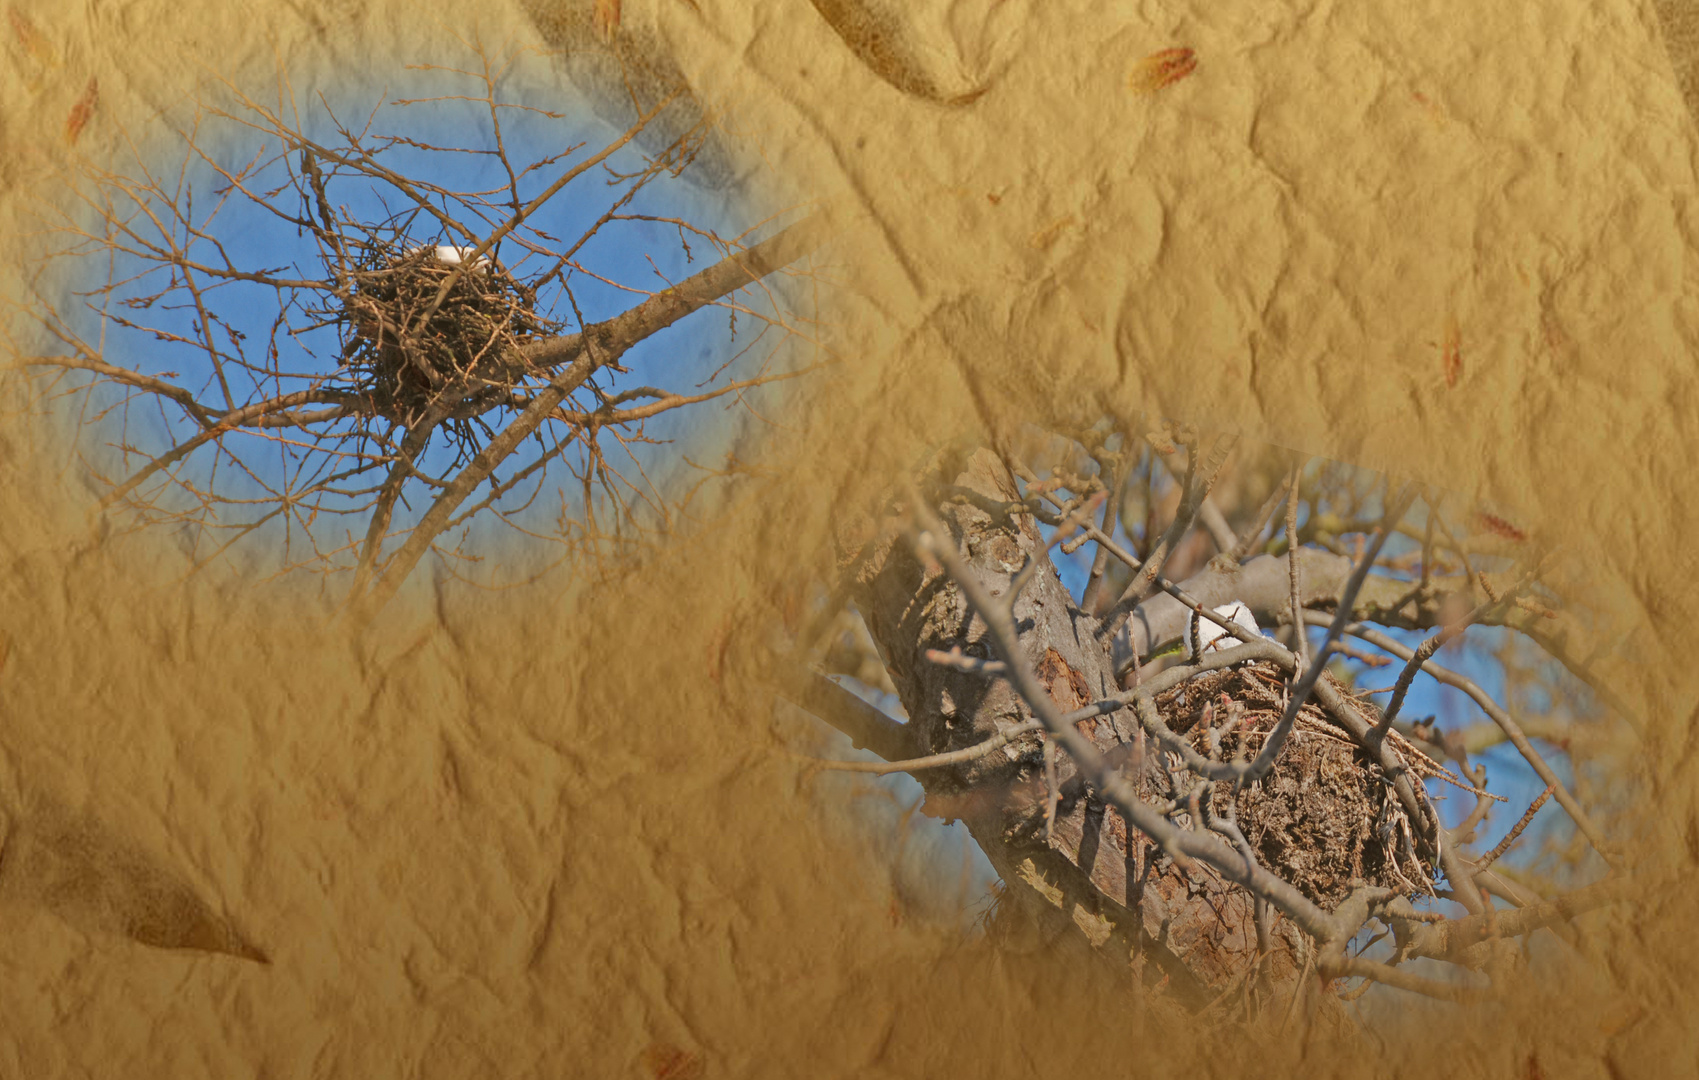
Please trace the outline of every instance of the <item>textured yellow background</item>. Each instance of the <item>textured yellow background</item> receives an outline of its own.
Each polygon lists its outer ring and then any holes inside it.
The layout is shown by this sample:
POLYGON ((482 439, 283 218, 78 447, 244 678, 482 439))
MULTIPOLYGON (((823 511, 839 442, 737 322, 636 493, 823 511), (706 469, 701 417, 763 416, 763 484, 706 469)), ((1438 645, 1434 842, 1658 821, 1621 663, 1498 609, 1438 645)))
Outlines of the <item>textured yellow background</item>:
MULTIPOLYGON (((1650 725, 1636 863, 1649 872, 1692 869, 1696 485, 1695 131, 1649 4, 1541 0, 1511 6, 1402 0, 916 3, 907 18, 940 81, 988 92, 953 108, 905 95, 869 71, 805 0, 627 0, 625 19, 653 31, 776 193, 846 198, 862 215, 833 251, 838 348, 852 360, 778 441, 786 467, 724 525, 628 583, 582 595, 432 593, 427 581, 361 641, 326 631, 315 599, 220 579, 184 583, 173 546, 90 546, 79 522, 89 502, 61 437, 12 419, 0 427, 0 623, 11 645, 0 679, 0 816, 65 805, 109 823, 181 872, 271 956, 270 966, 142 947, 0 897, 0 1076, 644 1076, 643 1048, 662 1043, 700 1053, 707 1075, 1123 1075, 1169 1061, 1242 1076, 1241 1048, 1141 1032, 1086 974, 964 946, 942 920, 903 906, 877 840, 832 798, 798 787, 733 642, 759 637, 779 583, 826 566, 825 514, 942 432, 1117 407, 1150 409, 1485 497, 1580 557, 1587 596, 1643 634, 1604 671, 1650 725), (1140 58, 1179 44, 1197 51, 1198 70, 1154 95, 1127 88, 1140 58), (1462 377, 1448 387, 1438 347, 1450 316, 1462 340, 1462 377)), ((454 34, 531 35, 517 8, 421 2, 138 0, 77 7, 17 5, 57 50, 51 64, 9 41, 0 93, 7 225, 63 158, 63 120, 91 75, 100 80, 91 146, 178 100, 202 68, 265 92, 281 64, 301 86, 380 85, 404 64, 463 58, 454 34)), ((1424 1074, 1519 1076, 1535 1043, 1546 1075, 1661 1075, 1657 1061, 1692 1061, 1694 899, 1676 892, 1622 919, 1607 981, 1547 987, 1437 1048, 1434 1033, 1351 1052, 1293 1041, 1254 1052, 1259 1070, 1384 1075, 1394 1060, 1424 1074)))

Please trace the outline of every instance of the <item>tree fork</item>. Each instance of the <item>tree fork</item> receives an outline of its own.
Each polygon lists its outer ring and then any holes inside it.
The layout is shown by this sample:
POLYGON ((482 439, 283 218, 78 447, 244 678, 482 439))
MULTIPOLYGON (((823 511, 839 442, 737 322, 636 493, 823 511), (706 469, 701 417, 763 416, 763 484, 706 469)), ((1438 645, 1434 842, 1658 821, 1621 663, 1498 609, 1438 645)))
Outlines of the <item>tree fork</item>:
MULTIPOLYGON (((1188 874, 1097 798, 1089 798, 1071 760, 1058 755, 1060 800, 1051 845, 1045 842, 1044 809, 1048 793, 1039 734, 1033 732, 967 764, 920 773, 930 813, 963 821, 1011 890, 1010 897, 1043 925, 1072 922, 1089 942, 1121 964, 1151 962, 1146 982, 1165 976, 1170 997, 1188 1007, 1199 1008, 1255 964, 1258 952, 1254 902, 1246 892, 1209 871, 1188 874)), ((930 754, 964 749, 1033 719, 1031 711, 1006 681, 928 661, 930 648, 988 659, 986 629, 948 576, 927 568, 898 537, 903 523, 895 519, 843 555, 847 591, 888 660, 889 673, 907 712, 915 753, 930 754)), ((955 489, 983 498, 947 501, 938 511, 969 574, 990 594, 1003 597, 1030 558, 1038 564, 1014 605, 1021 648, 1060 711, 1068 712, 1117 692, 1110 653, 1097 639, 1098 620, 1075 605, 1056 572, 1034 518, 1025 514, 993 515, 981 506, 1019 502, 1013 478, 995 454, 982 450, 945 452, 934 459, 921 486, 932 496, 955 489)), ((1138 761, 1137 722, 1124 712, 1081 722, 1079 729, 1103 754, 1138 761)), ((1268 966, 1276 985, 1297 978, 1299 958, 1278 934, 1276 951, 1268 966)), ((1155 748, 1137 784, 1154 785, 1155 748)))

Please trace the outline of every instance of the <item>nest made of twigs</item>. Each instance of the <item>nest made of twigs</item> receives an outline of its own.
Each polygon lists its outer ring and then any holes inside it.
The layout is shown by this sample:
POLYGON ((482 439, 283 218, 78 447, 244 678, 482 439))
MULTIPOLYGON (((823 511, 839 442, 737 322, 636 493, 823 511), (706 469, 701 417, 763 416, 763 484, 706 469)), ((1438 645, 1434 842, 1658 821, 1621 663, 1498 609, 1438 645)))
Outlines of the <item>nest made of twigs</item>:
MULTIPOLYGON (((1353 881, 1392 888, 1411 896, 1429 894, 1436 871, 1423 836, 1423 822, 1409 820, 1383 770, 1318 705, 1307 702, 1268 774, 1234 794, 1230 782, 1211 785, 1211 811, 1220 816, 1232 800, 1238 825, 1264 865, 1322 906, 1330 909, 1351 892, 1353 881)), ((1240 755, 1253 760, 1282 714, 1286 679, 1279 667, 1264 663, 1248 663, 1201 674, 1156 696, 1157 710, 1169 727, 1203 753, 1225 761, 1240 755)), ((1439 767, 1411 747, 1398 746, 1415 782, 1439 767)))
POLYGON ((559 325, 536 312, 536 291, 488 259, 464 268, 438 259, 433 247, 414 251, 368 251, 362 267, 351 272, 352 288, 345 294, 343 320, 351 332, 346 334, 342 361, 358 395, 367 401, 373 413, 410 427, 435 403, 457 417, 473 416, 509 397, 530 372, 518 349, 530 339, 559 332, 559 325), (457 270, 462 271, 439 306, 426 317, 444 282, 457 270))

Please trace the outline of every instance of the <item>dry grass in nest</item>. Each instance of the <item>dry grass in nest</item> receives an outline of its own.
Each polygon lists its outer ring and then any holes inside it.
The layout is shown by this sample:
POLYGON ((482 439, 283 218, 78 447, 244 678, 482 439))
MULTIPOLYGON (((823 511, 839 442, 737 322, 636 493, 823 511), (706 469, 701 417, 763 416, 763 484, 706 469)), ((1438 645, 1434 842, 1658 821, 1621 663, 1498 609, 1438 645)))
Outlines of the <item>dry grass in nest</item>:
MULTIPOLYGON (((1353 879, 1414 895, 1427 895, 1435 872, 1429 851, 1418 850, 1421 822, 1408 822, 1383 772, 1356 743, 1315 704, 1306 704, 1269 774, 1238 793, 1235 807, 1237 823, 1266 867, 1329 910, 1351 892, 1353 879)), ((1201 674, 1157 696, 1157 708, 1167 724, 1205 755, 1211 754, 1210 729, 1214 731, 1220 759, 1254 758, 1283 711, 1285 675, 1274 665, 1251 663, 1201 674)), ((1219 815, 1233 796, 1231 783, 1213 784, 1211 806, 1219 815)), ((1425 758, 1412 779, 1417 780, 1428 764, 1425 758)))
POLYGON ((363 267, 353 272, 354 287, 345 302, 342 319, 353 332, 347 335, 343 363, 357 393, 368 401, 373 413, 409 428, 435 403, 446 404, 450 424, 465 424, 506 401, 531 370, 519 358, 518 348, 532 338, 558 334, 562 326, 537 314, 535 291, 487 261, 462 272, 439 307, 421 327, 420 320, 455 267, 436 258, 433 249, 403 253, 373 248, 363 267))

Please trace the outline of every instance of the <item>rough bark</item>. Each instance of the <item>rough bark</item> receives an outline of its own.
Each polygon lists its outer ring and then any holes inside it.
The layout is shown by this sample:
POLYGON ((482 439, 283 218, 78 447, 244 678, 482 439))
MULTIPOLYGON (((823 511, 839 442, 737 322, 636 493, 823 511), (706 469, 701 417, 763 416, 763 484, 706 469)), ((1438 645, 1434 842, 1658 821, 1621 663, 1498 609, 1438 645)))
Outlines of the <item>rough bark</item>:
MULTIPOLYGON (((1439 822, 1421 792, 1420 766, 1392 740, 1373 708, 1356 701, 1326 672, 1313 686, 1319 716, 1309 734, 1344 745, 1362 784, 1342 792, 1333 811, 1307 795, 1298 813, 1269 796, 1282 777, 1308 792, 1320 766, 1288 745, 1269 757, 1282 776, 1234 793, 1237 813, 1217 814, 1213 789, 1195 779, 1229 766, 1199 758, 1198 739, 1217 754, 1212 716, 1275 690, 1276 710, 1257 713, 1262 724, 1289 711, 1273 675, 1267 686, 1228 693, 1191 666, 1166 675, 1144 670, 1145 696, 1186 685, 1185 700, 1138 700, 1145 713, 1107 708, 1123 669, 1184 636, 1190 620, 1186 605, 1163 592, 1145 598, 1121 627, 1077 607, 1059 578, 1035 518, 1001 459, 986 449, 954 448, 936 454, 908 493, 839 530, 841 593, 854 602, 909 718, 906 724, 866 714, 818 688, 797 697, 836 725, 923 783, 930 815, 964 822, 1005 884, 1002 910, 1027 914, 1044 949, 1089 950, 1163 991, 1154 1003, 1191 1010, 1222 1002, 1299 1003, 1311 965, 1326 978, 1359 976, 1446 1000, 1476 993, 1347 954, 1345 944, 1370 916, 1386 921, 1420 954, 1470 966, 1492 963, 1504 944, 1481 937, 1504 918, 1481 913, 1470 866, 1451 845, 1433 844, 1439 822), (1408 898, 1442 876, 1473 915, 1440 932, 1406 907, 1408 898), (1197 820, 1236 840, 1251 867, 1193 849, 1197 820), (1403 848, 1424 884, 1415 887, 1384 853, 1392 821, 1407 824, 1403 848), (1307 838, 1344 835, 1362 838, 1339 872, 1307 838), (1126 826, 1122 812, 1137 820, 1189 866, 1181 869, 1148 836, 1126 826), (1379 821, 1384 850, 1375 855, 1361 826, 1379 821), (1156 739, 1192 764, 1188 774, 1157 750, 1156 739), (1260 941, 1256 906, 1247 887, 1268 898, 1260 941), (1313 880, 1302 886, 1292 876, 1295 852, 1313 880), (948 761, 892 761, 901 755, 952 755, 948 761), (933 649, 959 658, 942 664, 927 657, 933 649), (989 673, 960 658, 997 663, 989 673), (1206 787, 1212 817, 1198 815, 1206 787)), ((1181 584, 1180 593, 1206 606, 1244 600, 1263 625, 1293 621, 1292 603, 1326 611, 1351 603, 1342 624, 1398 656, 1403 648, 1360 622, 1419 629, 1481 619, 1528 633, 1584 679, 1595 646, 1578 616, 1531 596, 1481 603, 1475 594, 1500 595, 1488 577, 1361 578, 1348 558, 1300 548, 1301 600, 1296 600, 1287 557, 1219 558, 1181 584)), ((1291 675, 1302 663, 1283 648, 1267 643, 1247 648, 1291 675)), ((1324 992, 1305 1015, 1335 1025, 1345 1016, 1339 1000, 1324 992)), ((1574 913, 1548 904, 1519 933, 1574 913)), ((1580 809, 1562 802, 1602 854, 1606 848, 1580 809)), ((1515 724, 1492 713, 1513 739, 1515 724)))
MULTIPOLYGON (((1009 896, 1046 926, 1072 922, 1100 952, 1142 971, 1145 983, 1160 983, 1181 1002, 1197 1006, 1216 996, 1254 961, 1257 949, 1253 904, 1244 892, 1202 869, 1182 874, 1144 835, 1132 831, 1080 781, 1063 753, 1057 759, 1059 800, 1050 841, 1044 825, 1048 790, 1040 735, 1031 732, 989 755, 956 767, 921 772, 929 813, 963 821, 1010 889, 1009 896)), ((840 537, 847 587, 877 644, 905 708, 917 755, 965 749, 1033 718, 1006 681, 931 663, 925 652, 958 648, 967 655, 989 660, 984 623, 970 614, 965 598, 939 567, 925 567, 902 538, 903 507, 895 507, 888 521, 852 523, 840 537)), ((1029 557, 1039 565, 1014 606, 1022 645, 1057 706, 1068 711, 1116 691, 1111 653, 1096 619, 1075 605, 1050 560, 1035 520, 1026 515, 997 516, 963 501, 947 501, 950 488, 966 488, 1000 504, 1019 500, 1012 478, 996 455, 984 449, 941 453, 924 479, 922 497, 938 508, 972 576, 993 595, 1004 595, 1029 557)), ((1099 750, 1135 769, 1142 792, 1153 800, 1167 795, 1156 754, 1141 754, 1132 717, 1117 714, 1079 724, 1099 750)), ((1299 967, 1290 939, 1279 933, 1269 974, 1290 981, 1299 967)))

